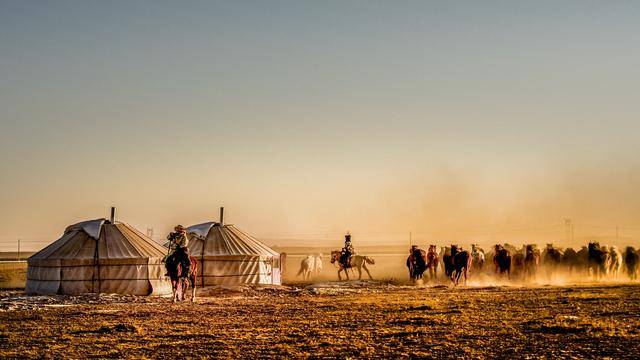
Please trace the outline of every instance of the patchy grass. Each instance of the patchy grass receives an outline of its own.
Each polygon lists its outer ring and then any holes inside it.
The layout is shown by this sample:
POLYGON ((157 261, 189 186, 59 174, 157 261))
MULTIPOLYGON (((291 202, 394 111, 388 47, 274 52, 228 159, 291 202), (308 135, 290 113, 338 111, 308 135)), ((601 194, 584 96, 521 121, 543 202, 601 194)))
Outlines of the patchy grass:
POLYGON ((330 295, 313 293, 313 289, 285 288, 266 291, 246 291, 199 298, 195 304, 187 303, 173 304, 165 298, 99 296, 40 298, 30 301, 17 292, 0 294, 2 304, 20 301, 27 303, 3 307, 12 310, 0 312, 0 358, 85 358, 268 357, 395 358, 428 357, 437 358, 536 357, 588 358, 595 357, 625 358, 640 353, 640 316, 630 316, 640 314, 640 285, 525 288, 411 288, 385 283, 333 284, 337 289, 351 287, 361 292, 337 292, 330 295))

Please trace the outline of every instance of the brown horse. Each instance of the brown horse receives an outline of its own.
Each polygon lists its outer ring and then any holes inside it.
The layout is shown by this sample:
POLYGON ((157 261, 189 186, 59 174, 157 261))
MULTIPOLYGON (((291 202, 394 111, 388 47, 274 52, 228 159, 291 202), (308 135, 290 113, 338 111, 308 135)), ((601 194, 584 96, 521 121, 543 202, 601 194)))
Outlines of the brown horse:
POLYGON ((412 246, 409 257, 407 259, 406 264, 409 270, 409 275, 412 280, 416 281, 422 278, 424 273, 427 268, 427 254, 424 250, 420 249, 416 246, 412 246))
POLYGON ((450 247, 443 247, 442 246, 440 255, 441 255, 444 271, 445 275, 447 278, 451 278, 455 269, 454 270, 453 259, 450 247))
POLYGON ((427 263, 426 265, 429 271, 430 277, 432 279, 437 279, 437 271, 439 263, 439 257, 437 251, 437 249, 435 245, 430 245, 427 254, 427 263))
POLYGON ((607 275, 607 271, 609 267, 610 260, 610 256, 607 250, 597 242, 593 242, 588 245, 588 265, 590 271, 596 279, 600 279, 602 277, 607 275))
POLYGON ((187 254, 185 250, 179 247, 172 255, 167 258, 165 265, 166 269, 171 281, 173 296, 173 302, 185 300, 185 293, 191 285, 192 289, 191 302, 194 302, 196 297, 196 281, 198 269, 198 262, 196 258, 187 254), (180 260, 185 258, 188 256, 190 264, 189 269, 189 273, 185 275, 183 265, 180 260))
POLYGON ((561 251, 552 244, 548 243, 542 255, 542 262, 545 268, 546 268, 547 276, 550 280, 556 273, 562 262, 563 255, 561 251))
POLYGON ((629 246, 625 249, 624 258, 627 271, 630 280, 636 280, 638 271, 638 266, 640 263, 640 255, 634 248, 629 246))
POLYGON ((371 257, 360 255, 351 255, 347 260, 346 265, 340 262, 340 258, 341 252, 337 250, 331 251, 331 263, 337 266, 338 270, 338 276, 339 280, 343 280, 342 279, 340 274, 343 270, 346 275, 348 281, 349 279, 349 275, 346 269, 352 268, 356 268, 359 274, 358 279, 360 280, 362 276, 362 269, 364 269, 372 281, 373 279, 366 265, 367 264, 373 265, 375 262, 371 257))
POLYGON ((461 275, 464 275, 464 285, 466 285, 467 279, 467 275, 468 271, 471 267, 472 263, 472 259, 471 254, 467 251, 456 245, 451 245, 451 256, 454 270, 451 276, 451 279, 456 287, 459 283, 461 275))
POLYGON ((508 277, 510 276, 511 266, 511 257, 510 252, 501 245, 497 244, 495 246, 495 254, 493 260, 495 268, 495 272, 501 274, 506 273, 508 277))
POLYGON ((535 245, 526 245, 524 264, 526 278, 535 278, 540 261, 540 252, 535 245))

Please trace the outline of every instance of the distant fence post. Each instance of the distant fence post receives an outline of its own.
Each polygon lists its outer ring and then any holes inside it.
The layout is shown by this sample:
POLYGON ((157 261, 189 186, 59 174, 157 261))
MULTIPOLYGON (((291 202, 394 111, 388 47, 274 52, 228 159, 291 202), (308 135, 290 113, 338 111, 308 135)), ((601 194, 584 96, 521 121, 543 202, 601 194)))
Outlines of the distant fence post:
POLYGON ((21 259, 20 253, 21 249, 20 250, 21 244, 21 239, 18 239, 17 254, 17 261, 20 261, 21 259))

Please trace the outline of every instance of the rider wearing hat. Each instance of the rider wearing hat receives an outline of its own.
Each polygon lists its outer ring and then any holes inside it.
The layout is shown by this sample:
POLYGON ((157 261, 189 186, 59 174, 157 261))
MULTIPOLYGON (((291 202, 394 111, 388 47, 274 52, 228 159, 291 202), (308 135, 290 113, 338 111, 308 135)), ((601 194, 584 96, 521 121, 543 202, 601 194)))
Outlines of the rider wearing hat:
POLYGON ((188 248, 189 239, 188 238, 186 229, 182 225, 178 225, 174 227, 174 232, 172 232, 166 237, 169 242, 169 254, 165 258, 165 262, 172 257, 176 257, 176 259, 181 265, 184 271, 182 272, 185 277, 189 274, 190 266, 190 262, 188 248))
POLYGON ((355 253, 354 249, 351 243, 351 236, 348 232, 345 236, 345 244, 341 251, 340 259, 340 263, 345 267, 349 267, 348 260, 351 255, 355 253))

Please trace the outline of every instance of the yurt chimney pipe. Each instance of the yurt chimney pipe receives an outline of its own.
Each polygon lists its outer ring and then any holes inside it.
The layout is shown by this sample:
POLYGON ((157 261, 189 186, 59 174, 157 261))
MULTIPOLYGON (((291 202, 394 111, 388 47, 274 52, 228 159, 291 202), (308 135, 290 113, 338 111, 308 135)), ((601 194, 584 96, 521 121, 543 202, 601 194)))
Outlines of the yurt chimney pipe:
POLYGON ((111 207, 110 223, 111 222, 113 225, 115 222, 115 207, 111 207))
POLYGON ((224 224, 224 207, 220 207, 220 216, 219 220, 221 226, 222 225, 224 224))

